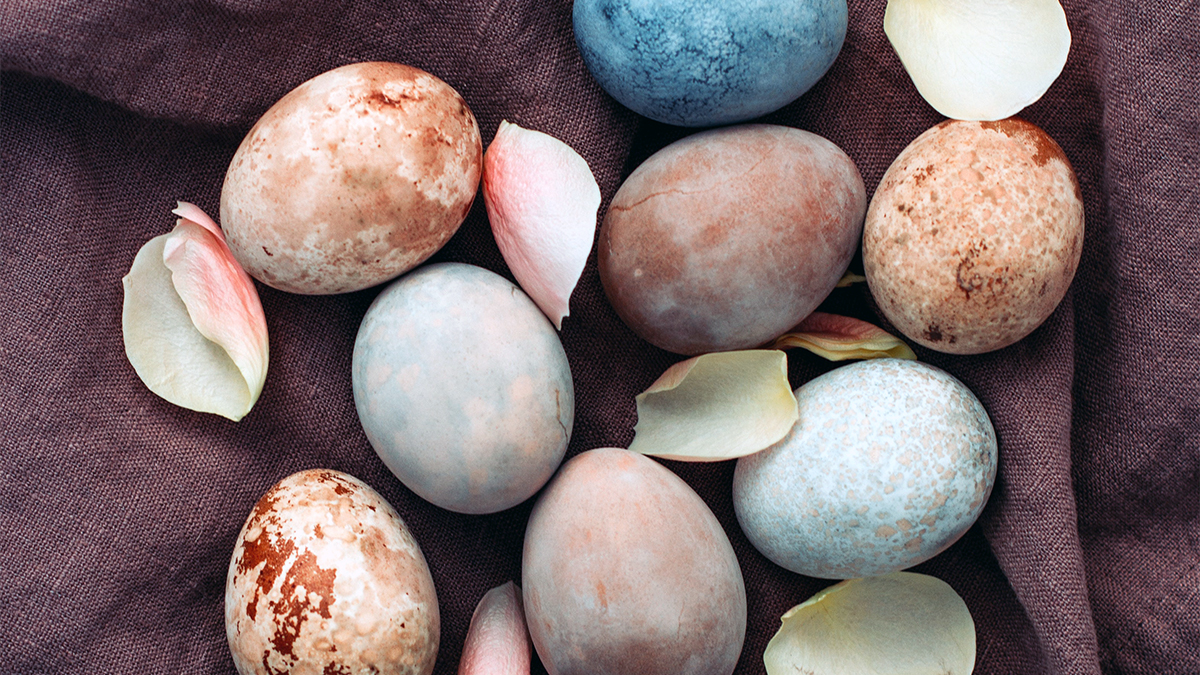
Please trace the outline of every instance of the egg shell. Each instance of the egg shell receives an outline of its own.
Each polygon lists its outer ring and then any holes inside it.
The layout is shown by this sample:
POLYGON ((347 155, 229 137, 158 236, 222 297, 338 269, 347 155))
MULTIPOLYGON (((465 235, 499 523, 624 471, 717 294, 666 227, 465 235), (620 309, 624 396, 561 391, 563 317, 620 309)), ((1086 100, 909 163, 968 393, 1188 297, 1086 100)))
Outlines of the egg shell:
POLYGON ((733 498, 737 519, 751 543, 770 560, 789 570, 812 577, 843 579, 891 573, 923 562, 949 547, 976 521, 990 495, 996 475, 997 443, 993 427, 982 405, 961 382, 933 366, 910 360, 876 359, 838 368, 796 389, 799 421, 786 438, 760 453, 739 459, 734 473, 733 498))
POLYGON ((375 491, 355 477, 325 468, 294 473, 271 488, 255 505, 237 538, 227 576, 225 599, 226 632, 235 665, 241 675, 273 675, 277 673, 365 673, 426 674, 432 671, 439 646, 440 622, 436 593, 430 572, 418 544, 394 509, 375 491))
POLYGON ((749 0, 742 2, 697 2, 693 0, 576 0, 572 8, 575 37, 586 66, 604 90, 633 111, 661 122, 685 126, 712 126, 746 121, 781 108, 806 92, 826 73, 840 51, 847 31, 848 14, 846 0, 749 0))
POLYGON ((1067 292, 1081 257, 1085 218, 1079 185, 1063 151, 1043 130, 1023 120, 1012 118, 995 122, 946 121, 922 133, 895 160, 882 179, 868 210, 863 238, 864 267, 870 290, 884 315, 907 337, 931 349, 954 354, 976 354, 1003 348, 1025 337, 1049 317, 1067 292))
POLYGON ((490 513, 509 508, 532 496, 551 476, 566 452, 574 417, 573 381, 566 355, 554 327, 527 295, 507 280, 488 270, 458 262, 424 266, 388 286, 370 306, 360 327, 352 358, 352 381, 355 404, 368 440, 387 466, 409 489, 437 506, 462 513, 490 513))
POLYGON ((688 355, 757 347, 797 325, 833 290, 857 249, 866 205, 865 187, 853 161, 833 143, 807 131, 775 125, 744 125, 697 133, 656 152, 633 172, 614 196, 601 226, 598 249, 599 272, 607 296, 621 318, 643 339, 670 351, 688 355))
POLYGON ((526 528, 522 566, 522 584, 527 623, 535 649, 550 675, 613 675, 636 673, 643 675, 729 675, 736 665, 744 639, 746 623, 746 593, 738 561, 721 525, 699 496, 672 472, 649 458, 623 449, 603 448, 582 453, 567 462, 538 499, 526 528))
POLYGON ((229 166, 222 191, 220 211, 222 227, 235 258, 253 277, 275 288, 295 293, 326 294, 357 290, 382 283, 416 266, 442 247, 458 229, 469 211, 481 176, 482 148, 477 122, 461 96, 445 82, 422 70, 397 63, 368 62, 347 65, 316 76, 285 95, 263 115, 243 140, 229 166))

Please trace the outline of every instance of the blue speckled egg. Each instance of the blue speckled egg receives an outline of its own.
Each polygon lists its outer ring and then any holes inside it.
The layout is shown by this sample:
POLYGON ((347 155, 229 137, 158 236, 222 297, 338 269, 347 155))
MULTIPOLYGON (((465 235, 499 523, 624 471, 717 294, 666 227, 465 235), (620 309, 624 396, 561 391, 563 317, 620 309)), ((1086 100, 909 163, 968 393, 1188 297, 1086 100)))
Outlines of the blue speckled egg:
POLYGON ((369 307, 357 335, 352 362, 352 383, 356 408, 368 440, 389 469, 415 494, 440 507, 463 513, 491 513, 512 507, 533 495, 551 477, 564 456, 574 422, 573 381, 565 352, 551 323, 524 292, 496 273, 466 264, 448 263, 426 266, 390 284, 369 307))
POLYGON ((737 517, 750 542, 770 560, 794 572, 818 578, 843 579, 885 574, 919 564, 949 547, 977 520, 991 492, 996 475, 997 445, 994 430, 983 406, 963 384, 940 369, 914 361, 883 359, 856 363, 830 372, 796 389, 800 420, 786 438, 764 451, 738 460, 732 493, 737 517))
POLYGON ((706 0, 574 0, 573 19, 576 40, 588 69, 610 95, 639 114, 665 123, 695 127, 728 124, 749 120, 779 109, 805 93, 829 69, 841 49, 847 29, 847 0, 747 0, 740 2, 713 2, 706 0))

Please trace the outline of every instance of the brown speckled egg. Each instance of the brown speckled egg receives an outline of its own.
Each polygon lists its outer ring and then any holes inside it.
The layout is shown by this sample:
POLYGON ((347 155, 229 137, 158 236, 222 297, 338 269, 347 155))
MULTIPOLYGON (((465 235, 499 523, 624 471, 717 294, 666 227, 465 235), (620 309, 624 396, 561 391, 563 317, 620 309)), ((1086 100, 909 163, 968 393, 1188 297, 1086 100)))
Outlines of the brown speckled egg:
POLYGON ((277 673, 389 673, 411 675, 431 673, 438 650, 440 631, 438 604, 431 575, 419 546, 393 508, 375 491, 354 477, 333 470, 319 469, 294 473, 271 488, 257 503, 237 538, 227 577, 225 600, 226 633, 234 661, 241 675, 273 675, 277 673))
POLYGON ((1081 258, 1084 216, 1079 185, 1063 151, 1043 130, 1023 120, 1012 118, 995 122, 946 121, 921 134, 897 157, 879 184, 868 211, 863 236, 864 265, 870 289, 882 312, 905 336, 929 348, 948 353, 977 354, 1005 347, 1028 335, 1050 315, 1066 293, 1081 258))
POLYGON ((796 389, 799 421, 784 439, 764 451, 739 459, 734 473, 733 500, 738 520, 751 543, 770 560, 789 570, 812 577, 842 579, 885 574, 916 565, 949 547, 976 521, 992 491, 997 469, 997 440, 988 415, 976 397, 958 380, 933 366, 910 360, 878 359, 840 367, 796 389))
POLYGON ((221 224, 235 258, 252 276, 272 287, 295 293, 326 294, 357 290, 384 282, 416 266, 442 247, 457 230, 471 207, 480 180, 482 149, 477 123, 462 97, 442 80, 419 69, 395 63, 371 62, 346 65, 319 75, 288 93, 265 113, 241 143, 226 174, 220 205, 221 224))
POLYGON ((803 130, 773 125, 744 125, 701 132, 672 144, 649 158, 629 176, 612 200, 599 234, 598 263, 602 284, 614 309, 633 331, 652 344, 677 353, 692 354, 757 347, 798 324, 832 291, 857 249, 866 203, 865 189, 854 162, 832 142, 803 130))

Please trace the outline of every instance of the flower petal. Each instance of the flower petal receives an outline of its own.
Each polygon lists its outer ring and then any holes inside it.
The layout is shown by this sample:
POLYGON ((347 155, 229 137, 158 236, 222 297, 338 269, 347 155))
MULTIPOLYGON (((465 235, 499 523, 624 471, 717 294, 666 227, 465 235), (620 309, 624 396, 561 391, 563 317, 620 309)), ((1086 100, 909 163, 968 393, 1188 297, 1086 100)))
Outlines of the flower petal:
POLYGON ((630 451, 683 461, 717 461, 745 456, 763 450, 786 436, 798 418, 796 399, 788 382, 786 354, 775 350, 743 350, 702 355, 678 363, 670 368, 648 389, 636 397, 638 418, 630 451))
POLYGON ((122 323, 126 353, 138 376, 153 392, 175 404, 198 411, 215 413, 237 421, 251 409, 261 392, 267 371, 268 347, 265 317, 252 281, 233 258, 218 227, 193 205, 182 203, 177 211, 183 215, 172 232, 152 239, 138 253, 128 275, 123 280, 125 295, 122 323))
POLYGON ((832 361, 878 358, 898 358, 916 360, 916 355, 909 346, 898 338, 869 323, 854 318, 818 312, 814 312, 789 332, 779 337, 769 347, 773 349, 803 348, 832 361))
POLYGON ((458 670, 458 675, 529 675, 531 664, 531 647, 518 587, 512 581, 487 591, 475 609, 466 638, 458 670))
POLYGON ((780 675, 801 672, 817 675, 857 675, 863 673, 882 675, 967 675, 973 671, 976 653, 976 640, 974 623, 966 604, 949 585, 934 577, 910 572, 896 572, 888 575, 844 581, 826 589, 784 614, 781 628, 768 644, 763 657, 768 675, 780 675))
POLYGON ((866 281, 866 276, 860 275, 847 271, 837 283, 835 287, 840 288, 850 287, 854 284, 866 281))
POLYGON ((494 236, 506 262, 520 285, 560 330, 562 318, 569 314, 569 298, 581 275, 594 240, 600 197, 599 188, 585 160, 567 145, 552 136, 502 121, 484 159, 483 190, 485 205, 494 236))
POLYGON ((1072 39, 1063 9, 1058 0, 889 0, 884 19, 884 30, 920 94, 941 114, 959 120, 993 121, 1010 117, 1040 98, 1063 71, 1072 39))

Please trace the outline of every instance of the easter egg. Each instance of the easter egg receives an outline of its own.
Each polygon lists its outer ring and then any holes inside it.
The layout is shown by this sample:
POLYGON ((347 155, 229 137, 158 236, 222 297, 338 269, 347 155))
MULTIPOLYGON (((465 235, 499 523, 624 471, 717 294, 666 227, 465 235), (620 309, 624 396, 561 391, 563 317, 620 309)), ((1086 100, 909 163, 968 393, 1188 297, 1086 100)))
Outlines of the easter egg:
POLYGON ((991 492, 996 475, 997 441, 988 415, 976 397, 959 381, 935 367, 909 360, 877 359, 838 368, 796 389, 799 421, 783 440, 759 453, 739 459, 734 473, 733 500, 738 521, 752 544, 770 560, 791 571, 813 577, 839 579, 885 574, 921 563, 950 546, 977 520, 991 492))
POLYGON ((1084 211, 1078 182, 1062 149, 1043 131, 1027 121, 1013 118, 996 122, 945 121, 921 134, 897 157, 883 177, 870 204, 863 233, 863 257, 866 277, 872 294, 886 318, 907 337, 931 349, 954 354, 976 354, 1003 348, 1025 337, 1048 318, 1066 294, 1081 258, 1084 230, 1084 211))
POLYGON ((342 66, 311 79, 285 95, 262 116, 241 143, 228 168, 221 194, 220 219, 231 252, 248 273, 269 286, 294 293, 327 294, 357 290, 382 283, 416 266, 444 246, 469 213, 481 176, 482 149, 478 126, 462 97, 445 82, 419 69, 396 63, 370 62, 342 66))
POLYGON ((490 513, 509 508, 532 496, 550 477, 564 457, 574 421, 573 383, 566 354, 551 323, 527 295, 506 279, 486 269, 459 263, 427 265, 390 284, 373 302, 360 325, 353 352, 351 374, 355 404, 367 438, 384 463, 414 493, 440 507, 463 513, 490 513))
POLYGON ((574 33, 585 64, 604 90, 633 111, 657 121, 684 126, 713 126, 746 121, 781 108, 809 90, 832 65, 844 41, 848 20, 846 0, 749 0, 745 2, 698 2, 694 0, 575 0, 573 8, 574 33))
POLYGON ((432 578, 421 549, 395 510, 375 491, 355 477, 325 468, 294 473, 269 489, 256 504, 237 537, 226 580, 225 617, 227 638, 236 668, 241 675, 272 675, 278 673, 350 673, 371 672, 422 675, 432 672, 439 646, 440 624, 438 605, 432 578))
POLYGON ((598 265, 603 288, 615 311, 635 333, 655 345, 676 353, 693 354, 757 347, 792 328, 813 311, 835 287, 857 249, 866 205, 865 187, 854 163, 839 147, 824 138, 802 130, 774 125, 742 125, 697 133, 660 150, 638 167, 618 189, 599 228, 598 265))
POLYGON ((527 523, 522 562, 523 598, 531 640, 550 675, 729 675, 737 663, 745 635, 747 615, 745 588, 738 562, 723 528, 701 498, 680 478, 650 458, 624 449, 604 448, 583 452, 567 462, 539 497, 527 523))

